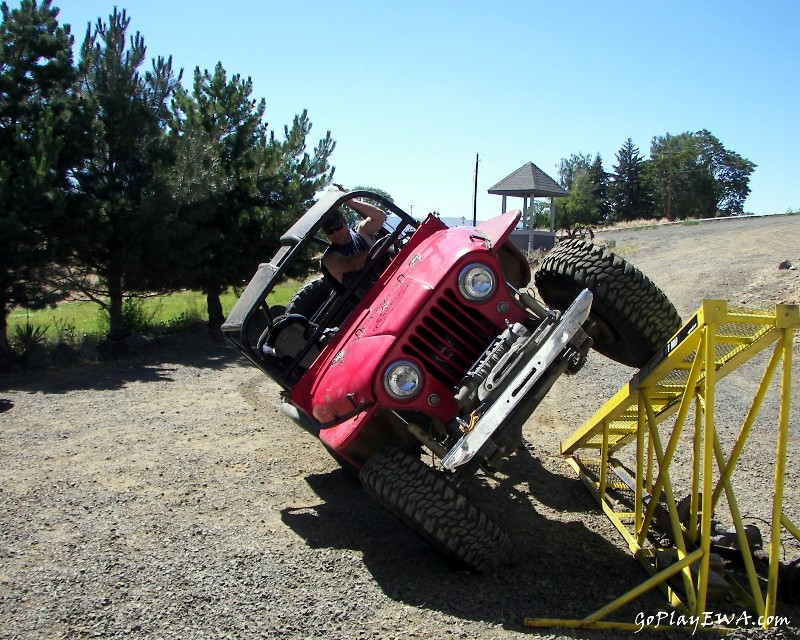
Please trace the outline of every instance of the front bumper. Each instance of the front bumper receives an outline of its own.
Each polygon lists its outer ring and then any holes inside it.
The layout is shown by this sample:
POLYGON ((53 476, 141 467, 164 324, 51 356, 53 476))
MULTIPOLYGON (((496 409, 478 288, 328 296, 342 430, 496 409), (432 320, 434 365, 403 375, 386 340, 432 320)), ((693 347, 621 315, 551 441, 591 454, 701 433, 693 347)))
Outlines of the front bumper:
POLYGON ((452 470, 470 461, 487 443, 492 436, 503 424, 506 419, 524 399, 578 331, 588 318, 593 297, 590 291, 584 290, 551 328, 539 347, 530 355, 530 359, 517 374, 510 379, 491 405, 486 408, 442 460, 442 464, 445 469, 452 470))

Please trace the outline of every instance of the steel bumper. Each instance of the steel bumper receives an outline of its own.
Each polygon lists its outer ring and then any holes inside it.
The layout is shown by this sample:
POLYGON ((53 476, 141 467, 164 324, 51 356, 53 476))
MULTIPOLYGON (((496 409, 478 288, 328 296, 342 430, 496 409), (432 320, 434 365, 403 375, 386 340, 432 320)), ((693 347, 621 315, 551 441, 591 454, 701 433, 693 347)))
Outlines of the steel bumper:
POLYGON ((502 424, 506 418, 523 399, 558 356, 588 318, 593 297, 589 290, 585 289, 564 313, 527 363, 508 383, 495 400, 481 415, 470 430, 462 436, 442 460, 444 468, 451 470, 470 461, 484 446, 502 424))

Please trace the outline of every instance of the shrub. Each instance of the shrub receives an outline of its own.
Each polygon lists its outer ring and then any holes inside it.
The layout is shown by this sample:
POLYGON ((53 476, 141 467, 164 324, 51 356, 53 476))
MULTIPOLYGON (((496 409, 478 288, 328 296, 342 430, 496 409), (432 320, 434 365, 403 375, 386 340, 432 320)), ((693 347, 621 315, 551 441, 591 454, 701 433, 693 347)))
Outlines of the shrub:
MULTIPOLYGON (((153 333, 158 327, 157 318, 160 313, 161 307, 160 301, 148 310, 145 304, 145 300, 141 298, 126 298, 123 302, 122 311, 123 323, 126 329, 131 332, 143 334, 153 333)), ((98 325, 103 333, 107 334, 110 328, 110 321, 108 309, 103 308, 98 313, 98 325)))
POLYGON ((45 335, 50 325, 34 325, 28 319, 24 324, 14 326, 14 336, 12 340, 12 345, 19 357, 23 360, 27 358, 32 352, 36 345, 41 344, 45 339, 45 335))
POLYGON ((203 312, 196 305, 192 305, 185 310, 179 313, 178 315, 168 319, 165 323, 166 330, 176 331, 205 323, 205 318, 203 312))
POLYGON ((55 329, 57 342, 72 345, 76 344, 78 340, 76 324, 73 322, 65 318, 55 318, 53 323, 55 329))

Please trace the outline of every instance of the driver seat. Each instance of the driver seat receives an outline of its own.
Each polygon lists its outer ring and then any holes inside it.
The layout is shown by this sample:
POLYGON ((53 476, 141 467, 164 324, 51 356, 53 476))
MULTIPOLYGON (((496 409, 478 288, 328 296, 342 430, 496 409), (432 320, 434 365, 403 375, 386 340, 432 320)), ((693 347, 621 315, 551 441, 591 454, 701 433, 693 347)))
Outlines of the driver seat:
MULTIPOLYGON (((263 332, 257 343, 258 352, 263 356, 275 358, 282 364, 288 366, 306 345, 311 335, 317 326, 300 314, 290 314, 281 317, 275 321, 274 325, 263 332)), ((307 369, 317 357, 321 350, 320 345, 314 344, 298 364, 303 370, 307 369)))

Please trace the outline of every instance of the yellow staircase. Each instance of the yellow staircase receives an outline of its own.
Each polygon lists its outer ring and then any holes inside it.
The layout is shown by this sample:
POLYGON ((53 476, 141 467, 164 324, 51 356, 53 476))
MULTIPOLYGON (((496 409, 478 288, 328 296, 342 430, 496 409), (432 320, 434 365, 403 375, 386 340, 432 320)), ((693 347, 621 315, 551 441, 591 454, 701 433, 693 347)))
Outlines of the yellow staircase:
POLYGON ((778 553, 770 552, 765 595, 751 554, 743 553, 747 585, 713 571, 716 559, 711 552, 712 518, 724 494, 740 550, 748 548, 747 537, 731 479, 767 392, 778 369, 780 401, 776 438, 769 549, 778 550, 783 528, 800 541, 800 529, 783 512, 783 495, 788 433, 794 332, 800 327, 800 308, 796 305, 776 305, 774 312, 733 309, 723 300, 705 300, 698 311, 646 367, 640 371, 560 446, 562 451, 651 577, 642 584, 582 620, 526 619, 525 624, 533 627, 636 628, 640 626, 604 620, 608 615, 656 586, 662 589, 674 607, 690 617, 705 613, 710 595, 729 589, 768 626, 775 611, 779 564, 778 553), (772 352, 732 449, 724 452, 716 431, 714 417, 714 390, 717 381, 770 347, 772 352), (691 492, 683 501, 676 500, 669 470, 677 449, 691 457, 691 492), (615 457, 626 444, 636 448, 628 457, 630 470, 615 457), (675 547, 663 548, 664 536, 651 535, 656 529, 664 533, 675 547), (692 432, 683 429, 693 407, 692 432), (659 428, 668 418, 672 426, 659 428))

